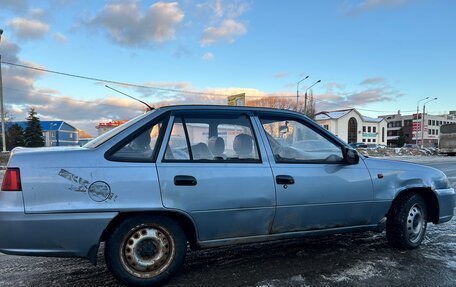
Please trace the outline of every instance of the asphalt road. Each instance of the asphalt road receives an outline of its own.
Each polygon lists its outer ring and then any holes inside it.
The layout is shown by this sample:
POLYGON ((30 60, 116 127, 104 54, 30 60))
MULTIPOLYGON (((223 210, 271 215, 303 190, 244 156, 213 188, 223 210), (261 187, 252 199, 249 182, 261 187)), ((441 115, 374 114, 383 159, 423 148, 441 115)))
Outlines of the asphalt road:
MULTIPOLYGON (((439 225, 429 224, 427 235, 421 247, 411 251, 399 251, 389 247, 384 233, 374 233, 370 232, 271 242, 269 243, 220 248, 190 252, 180 273, 168 282, 168 286, 259 286, 263 287, 286 286, 456 286, 456 218, 447 223, 439 225)), ((88 261, 80 259, 39 258, 10 256, 0 254, 0 286, 119 286, 106 269, 101 251, 98 266, 94 267, 88 261)), ((428 160, 418 159, 420 163, 438 168, 445 172, 456 188, 456 159, 445 158, 428 160)))

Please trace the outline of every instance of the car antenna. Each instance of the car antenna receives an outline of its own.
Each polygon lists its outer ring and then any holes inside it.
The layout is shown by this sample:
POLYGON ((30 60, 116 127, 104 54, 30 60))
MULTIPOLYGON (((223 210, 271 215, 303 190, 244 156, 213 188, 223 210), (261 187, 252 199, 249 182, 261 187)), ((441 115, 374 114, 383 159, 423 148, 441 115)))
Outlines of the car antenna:
POLYGON ((149 105, 145 102, 138 99, 125 93, 118 90, 107 85, 105 85, 105 87, 115 91, 130 98, 135 100, 147 106, 150 110, 154 110, 154 108, 149 105))

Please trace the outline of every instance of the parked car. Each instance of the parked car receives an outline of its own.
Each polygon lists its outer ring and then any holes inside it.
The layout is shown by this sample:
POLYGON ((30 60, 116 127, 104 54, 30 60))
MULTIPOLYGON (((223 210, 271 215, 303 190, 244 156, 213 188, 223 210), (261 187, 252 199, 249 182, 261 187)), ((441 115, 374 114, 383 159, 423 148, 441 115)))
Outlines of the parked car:
POLYGON ((0 193, 0 252, 18 255, 85 257, 95 264, 100 243, 104 242, 104 254, 108 268, 117 279, 127 285, 152 286, 162 283, 178 270, 184 260, 188 246, 194 249, 296 237, 385 229, 389 245, 402 249, 415 249, 422 243, 428 222, 436 224, 449 221, 454 213, 456 196, 446 176, 440 170, 403 162, 365 158, 340 139, 303 115, 296 112, 263 108, 212 106, 172 106, 157 109, 140 116, 93 140, 82 147, 38 148, 17 148, 12 151, 0 193))
POLYGON ((357 148, 368 148, 368 145, 365 143, 361 142, 359 143, 354 143, 350 144, 351 147, 356 149, 357 148))
POLYGON ((402 147, 406 148, 415 149, 419 149, 419 146, 415 144, 404 144, 404 146, 402 147))

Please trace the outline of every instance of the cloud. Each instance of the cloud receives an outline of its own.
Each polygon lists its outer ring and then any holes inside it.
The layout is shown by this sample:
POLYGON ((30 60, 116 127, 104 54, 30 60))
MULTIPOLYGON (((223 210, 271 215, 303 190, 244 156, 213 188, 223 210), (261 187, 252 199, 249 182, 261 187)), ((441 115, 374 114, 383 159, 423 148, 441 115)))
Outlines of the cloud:
POLYGON ((278 72, 274 74, 274 78, 281 79, 289 76, 289 73, 287 72, 278 72))
POLYGON ((26 9, 28 5, 27 0, 2 0, 1 3, 2 9, 10 9, 14 11, 22 11, 26 9))
POLYGON ((67 40, 66 36, 61 33, 57 32, 53 34, 52 37, 56 42, 61 43, 66 43, 67 41, 67 40))
POLYGON ((205 29, 202 33, 200 43, 204 46, 210 45, 214 44, 218 42, 222 42, 233 43, 235 39, 245 34, 247 31, 246 27, 243 24, 232 19, 227 19, 222 21, 220 25, 216 27, 212 26, 205 29))
POLYGON ((7 22, 7 26, 12 29, 18 38, 25 39, 35 39, 43 37, 45 33, 49 30, 49 25, 41 21, 30 19, 17 17, 12 19, 7 22))
POLYGON ((363 13, 371 10, 383 8, 393 8, 400 7, 412 1, 410 0, 358 0, 354 1, 345 1, 342 5, 342 11, 347 14, 351 14, 354 15, 363 13))
POLYGON ((106 30, 110 38, 116 43, 128 46, 138 46, 146 44, 161 43, 173 39, 175 35, 177 27, 184 17, 184 13, 176 1, 168 3, 162 2, 157 2, 149 6, 145 11, 141 11, 140 5, 138 1, 128 1, 124 2, 120 1, 106 4, 99 14, 87 22, 92 27, 106 30))
POLYGON ((403 96, 403 94, 395 89, 387 83, 386 79, 382 77, 369 77, 359 83, 359 88, 353 91, 346 91, 345 86, 334 82, 325 85, 326 91, 322 94, 316 95, 317 106, 320 110, 324 110, 342 108, 364 106, 370 104, 384 102, 392 102, 397 98, 403 96))
POLYGON ((210 52, 205 52, 207 53, 203 54, 202 59, 204 61, 210 61, 214 59, 215 58, 214 54, 210 52))
POLYGON ((382 77, 372 77, 364 80, 359 84, 362 85, 375 85, 386 84, 386 79, 382 77))
POLYGON ((183 46, 179 46, 172 54, 172 56, 179 59, 181 58, 188 57, 192 56, 192 52, 190 50, 183 46))

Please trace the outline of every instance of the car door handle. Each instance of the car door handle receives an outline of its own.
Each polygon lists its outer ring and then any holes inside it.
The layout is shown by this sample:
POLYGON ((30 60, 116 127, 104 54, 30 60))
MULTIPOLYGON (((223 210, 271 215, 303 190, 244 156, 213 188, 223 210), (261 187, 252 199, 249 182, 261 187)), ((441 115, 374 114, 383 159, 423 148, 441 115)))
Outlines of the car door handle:
POLYGON ((293 177, 288 175, 277 175, 276 178, 276 183, 279 184, 294 184, 295 182, 293 177))
POLYGON ((174 185, 179 186, 193 186, 197 185, 197 181, 195 177, 186 175, 178 175, 174 177, 174 185))

